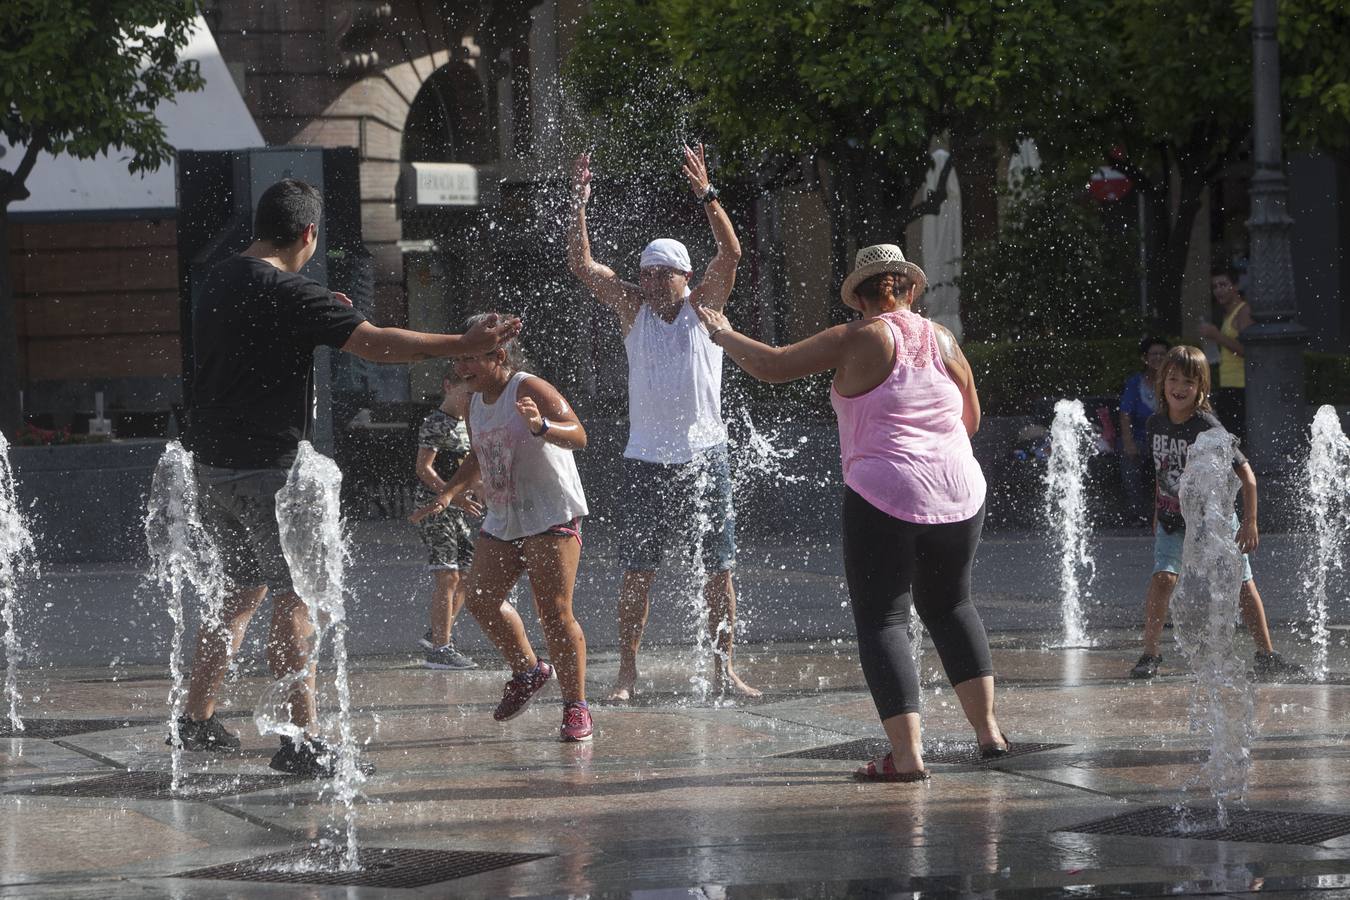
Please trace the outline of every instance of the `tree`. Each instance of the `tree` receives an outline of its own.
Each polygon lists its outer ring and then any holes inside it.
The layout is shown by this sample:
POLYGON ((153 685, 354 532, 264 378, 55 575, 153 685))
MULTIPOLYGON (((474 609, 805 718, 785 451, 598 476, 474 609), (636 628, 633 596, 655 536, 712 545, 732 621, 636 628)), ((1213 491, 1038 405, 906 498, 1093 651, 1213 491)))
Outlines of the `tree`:
MULTIPOLYGON (((1112 96, 1116 112, 1102 138, 1113 137, 1125 149, 1112 161, 1135 180, 1147 205, 1149 251, 1148 288, 1154 312, 1164 330, 1179 333, 1182 279, 1189 255, 1191 232, 1207 191, 1249 152, 1252 113, 1251 0, 1173 0, 1165 5, 1148 0, 1114 0, 1110 18, 1114 25, 1115 67, 1102 70, 1102 89, 1112 96)), ((1286 138, 1294 146, 1334 151, 1350 147, 1350 60, 1343 50, 1350 41, 1350 11, 1341 0, 1283 0, 1280 5, 1281 80, 1286 138)))
POLYGON ((1078 129, 1105 110, 1091 77, 1099 66, 1095 29, 1100 27, 1100 4, 1083 0, 1027 0, 1017 3, 990 3, 986 0, 898 3, 887 0, 815 0, 788 4, 777 0, 596 0, 568 63, 568 80, 582 107, 604 125, 596 146, 643 168, 651 157, 668 158, 672 133, 702 132, 719 143, 729 162, 755 174, 762 184, 807 169, 824 180, 833 228, 836 275, 842 277, 845 244, 895 240, 909 221, 938 208, 944 191, 914 206, 910 201, 931 164, 929 153, 937 138, 949 137, 957 167, 994 163, 976 156, 972 149, 1032 132, 1046 149, 1084 146, 1078 129))
POLYGON ((64 154, 90 159, 112 149, 129 153, 128 168, 132 173, 156 169, 171 158, 173 151, 156 116, 156 106, 181 92, 200 90, 203 84, 196 62, 179 60, 178 51, 186 44, 197 15, 196 0, 121 0, 111 3, 88 0, 6 0, 0 7, 0 134, 22 151, 13 169, 0 168, 0 430, 12 436, 19 424, 17 341, 14 291, 8 265, 8 205, 29 195, 25 184, 41 153, 64 154))

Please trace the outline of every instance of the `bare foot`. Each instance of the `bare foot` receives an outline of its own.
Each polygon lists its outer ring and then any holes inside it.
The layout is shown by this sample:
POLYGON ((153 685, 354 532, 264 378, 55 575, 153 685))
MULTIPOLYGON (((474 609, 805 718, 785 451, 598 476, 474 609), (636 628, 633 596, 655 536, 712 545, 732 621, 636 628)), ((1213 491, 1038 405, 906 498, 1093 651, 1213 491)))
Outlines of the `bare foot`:
POLYGON ((607 702, 618 703, 627 703, 631 701, 636 692, 637 673, 635 671, 630 674, 621 670, 617 677, 613 687, 607 698, 607 702))
POLYGON ((717 693, 725 695, 730 687, 730 693, 738 697, 749 699, 759 698, 763 696, 763 691, 746 684, 728 664, 723 672, 717 672, 714 676, 714 686, 717 693))

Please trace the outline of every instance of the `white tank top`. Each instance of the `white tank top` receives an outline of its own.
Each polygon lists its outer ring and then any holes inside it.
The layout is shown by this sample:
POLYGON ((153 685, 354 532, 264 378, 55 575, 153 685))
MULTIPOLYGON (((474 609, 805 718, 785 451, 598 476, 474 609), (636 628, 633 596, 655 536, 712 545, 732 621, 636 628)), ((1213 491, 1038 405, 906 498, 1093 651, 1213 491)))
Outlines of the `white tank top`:
POLYGON ((697 454, 728 440, 720 409, 723 350, 709 340, 692 305, 686 299, 673 323, 667 323, 644 302, 624 342, 629 365, 629 404, 630 434, 624 457, 664 464, 688 463, 697 454))
POLYGON ((530 374, 517 371, 494 403, 485 403, 480 392, 472 395, 469 420, 472 448, 479 464, 484 488, 486 512, 482 528, 489 535, 504 540, 513 540, 543 533, 549 528, 589 514, 572 451, 557 447, 531 434, 515 407, 519 386, 530 374))

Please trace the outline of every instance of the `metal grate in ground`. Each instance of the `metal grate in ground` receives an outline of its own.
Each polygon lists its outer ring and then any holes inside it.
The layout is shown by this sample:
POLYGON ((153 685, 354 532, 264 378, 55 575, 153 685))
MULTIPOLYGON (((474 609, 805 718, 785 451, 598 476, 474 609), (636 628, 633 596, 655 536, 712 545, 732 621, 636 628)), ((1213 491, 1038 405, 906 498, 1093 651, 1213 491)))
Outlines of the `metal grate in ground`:
POLYGON ((1318 813, 1236 809, 1229 811, 1227 826, 1220 826, 1214 810, 1185 807, 1152 807, 1059 829, 1063 832, 1110 835, 1279 844, 1315 845, 1350 833, 1350 816, 1318 813))
POLYGON ((360 868, 350 871, 342 870, 340 855, 333 850, 308 847, 191 871, 173 876, 180 878, 299 884, 399 888, 417 888, 546 858, 548 854, 513 853, 386 848, 364 848, 359 853, 360 868))
POLYGON ((163 720, 159 719, 129 718, 111 719, 50 719, 34 718, 23 720, 24 729, 18 730, 14 729, 6 718, 0 726, 0 737, 25 737, 37 739, 53 739, 94 732, 151 724, 163 720))
MULTIPOLYGON (((954 741, 940 742, 925 742, 923 749, 924 763, 951 764, 984 764, 1052 749, 1062 748, 1071 745, 1054 743, 1011 742, 1009 753, 995 760, 986 760, 980 757, 976 742, 954 741)), ((775 755, 779 758, 867 761, 888 754, 892 748, 886 739, 870 738, 775 755)))
POLYGON ((16 793, 35 796, 88 797, 138 799, 210 800, 279 787, 297 783, 297 779, 279 775, 235 775, 208 773, 186 773, 182 776, 179 791, 171 791, 171 772, 148 772, 124 772, 96 778, 28 788, 16 793))

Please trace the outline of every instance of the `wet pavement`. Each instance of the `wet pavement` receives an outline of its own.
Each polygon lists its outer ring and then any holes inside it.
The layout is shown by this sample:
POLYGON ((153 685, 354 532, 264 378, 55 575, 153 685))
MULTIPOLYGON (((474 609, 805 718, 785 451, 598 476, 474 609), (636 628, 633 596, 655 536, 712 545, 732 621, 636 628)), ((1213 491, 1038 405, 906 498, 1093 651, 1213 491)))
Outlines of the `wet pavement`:
MULTIPOLYGON (((740 581, 747 626, 737 670, 766 693, 759 701, 718 702, 698 697, 700 668, 687 645, 691 616, 669 587, 659 592, 637 698, 628 706, 606 705, 604 689, 616 672, 611 616, 618 568, 603 532, 590 536, 576 602, 592 644, 589 684, 597 735, 591 744, 559 744, 560 704, 553 686, 524 715, 502 726, 490 718, 505 676, 473 623, 457 624, 458 642, 485 665, 473 673, 423 670, 413 644, 423 621, 416 545, 395 529, 361 526, 354 543, 352 702, 365 756, 378 767, 359 804, 358 833, 372 887, 313 884, 334 878, 331 859, 265 861, 249 882, 231 864, 333 842, 340 817, 322 786, 268 770, 273 738, 259 738, 248 713, 267 682, 254 638, 226 689, 220 714, 244 739, 244 752, 227 758, 186 754, 189 795, 174 797, 166 789, 171 757, 164 746, 169 620, 132 567, 50 569, 30 595, 36 654, 20 676, 29 731, 21 738, 0 737, 0 897, 517 897, 748 898, 983 895, 1004 897, 1350 895, 1350 656, 1344 627, 1332 631, 1331 684, 1259 684, 1249 807, 1224 840, 1202 830, 1178 838, 1169 806, 1188 799, 1182 788, 1205 760, 1204 744, 1188 727, 1189 684, 1168 634, 1162 678, 1136 683, 1123 677, 1138 655, 1136 618, 1151 556, 1148 538, 1128 532, 1098 537, 1101 565, 1088 612, 1093 649, 1058 649, 1057 606, 1040 536, 992 536, 983 546, 974 589, 994 642, 1000 720, 1019 753, 991 764, 976 759, 969 730, 929 648, 924 656, 924 725, 932 782, 918 785, 857 783, 850 777, 882 735, 858 667, 834 549, 829 541, 757 540, 743 548, 740 581), (1163 836, 1141 835, 1150 822, 1101 820, 1154 810, 1163 836)), ((1288 625, 1302 618, 1297 538, 1269 536, 1259 571, 1278 649, 1304 662, 1311 648, 1288 625)), ((322 709, 337 707, 325 681, 322 709)))

